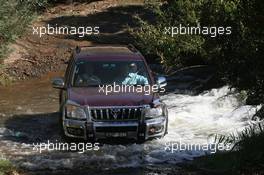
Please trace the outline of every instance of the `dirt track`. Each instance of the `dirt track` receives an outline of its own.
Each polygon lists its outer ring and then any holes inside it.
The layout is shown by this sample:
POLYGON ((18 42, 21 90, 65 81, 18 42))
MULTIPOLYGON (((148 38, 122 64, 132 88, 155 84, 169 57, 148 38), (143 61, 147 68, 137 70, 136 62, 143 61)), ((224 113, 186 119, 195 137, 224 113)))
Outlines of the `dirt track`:
POLYGON ((59 4, 49 9, 40 16, 33 22, 32 26, 28 27, 27 31, 24 36, 19 39, 13 44, 11 46, 12 53, 5 59, 5 63, 7 65, 7 73, 16 79, 27 79, 31 77, 38 77, 50 71, 57 71, 65 68, 64 62, 69 58, 71 49, 78 45, 91 45, 100 43, 115 44, 124 44, 134 42, 127 31, 128 27, 136 27, 137 25, 135 18, 136 14, 145 19, 150 18, 150 12, 143 7, 142 0, 133 1, 111 0, 105 0, 103 1, 95 1, 88 3, 59 4), (88 35, 82 38, 71 35, 45 35, 39 38, 39 35, 33 34, 33 27, 47 26, 47 24, 61 26, 100 26, 100 35, 88 35))

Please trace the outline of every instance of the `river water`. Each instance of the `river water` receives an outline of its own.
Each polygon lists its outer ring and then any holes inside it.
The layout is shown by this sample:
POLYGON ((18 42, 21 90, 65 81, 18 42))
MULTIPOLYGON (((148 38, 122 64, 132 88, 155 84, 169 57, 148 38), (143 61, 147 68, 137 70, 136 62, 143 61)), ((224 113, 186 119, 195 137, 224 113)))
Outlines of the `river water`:
POLYGON ((87 151, 83 153, 62 151, 44 151, 41 153, 35 150, 33 144, 43 142, 60 142, 61 140, 58 130, 58 115, 57 111, 58 107, 58 91, 53 89, 50 85, 51 78, 62 74, 58 73, 51 73, 40 79, 19 82, 8 87, 1 87, 0 90, 0 152, 3 157, 9 159, 19 167, 31 171, 54 171, 74 169, 111 170, 123 168, 137 168, 151 166, 173 166, 185 161, 189 161, 198 156, 207 154, 213 150, 199 149, 202 148, 180 150, 175 148, 184 145, 212 145, 215 134, 222 135, 227 135, 241 131, 241 130, 255 122, 250 119, 259 107, 245 105, 237 99, 238 95, 227 86, 209 90, 197 95, 181 94, 169 93, 162 96, 163 101, 168 105, 169 111, 169 132, 164 138, 155 140, 148 141, 143 144, 130 143, 122 144, 104 144, 99 146, 99 150, 87 151))

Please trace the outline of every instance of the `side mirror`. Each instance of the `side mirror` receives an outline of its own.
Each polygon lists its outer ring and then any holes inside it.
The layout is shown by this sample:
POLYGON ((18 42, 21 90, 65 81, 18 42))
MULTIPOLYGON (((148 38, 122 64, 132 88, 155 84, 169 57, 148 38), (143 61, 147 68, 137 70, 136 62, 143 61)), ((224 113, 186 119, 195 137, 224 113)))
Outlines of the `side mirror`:
POLYGON ((160 89, 161 88, 165 88, 163 87, 167 86, 167 82, 165 77, 161 76, 157 77, 157 78, 156 82, 160 89))
POLYGON ((55 78, 52 80, 52 84, 53 88, 62 89, 63 89, 65 84, 63 79, 61 78, 55 78))

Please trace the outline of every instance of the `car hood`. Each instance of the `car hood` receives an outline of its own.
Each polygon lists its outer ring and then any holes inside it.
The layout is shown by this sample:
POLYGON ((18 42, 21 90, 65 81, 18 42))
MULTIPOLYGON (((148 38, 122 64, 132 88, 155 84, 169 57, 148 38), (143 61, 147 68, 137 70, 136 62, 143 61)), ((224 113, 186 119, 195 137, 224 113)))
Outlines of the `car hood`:
POLYGON ((152 92, 150 95, 146 95, 143 93, 135 93, 137 92, 129 93, 110 93, 106 95, 105 93, 101 92, 99 92, 99 88, 95 87, 87 87, 83 88, 77 87, 79 88, 69 88, 68 91, 68 99, 73 101, 81 105, 98 106, 137 106, 146 104, 150 104, 153 101, 154 95, 152 92))

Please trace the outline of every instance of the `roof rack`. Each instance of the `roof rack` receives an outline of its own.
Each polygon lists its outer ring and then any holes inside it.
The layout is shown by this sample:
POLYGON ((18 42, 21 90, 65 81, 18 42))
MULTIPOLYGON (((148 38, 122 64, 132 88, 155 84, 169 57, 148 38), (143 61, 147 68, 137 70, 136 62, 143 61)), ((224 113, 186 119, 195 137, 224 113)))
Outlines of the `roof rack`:
POLYGON ((115 47, 127 47, 130 51, 135 52, 133 53, 139 52, 133 44, 130 44, 126 45, 100 45, 86 46, 78 46, 80 45, 76 46, 75 51, 76 53, 80 53, 81 52, 81 48, 88 47, 92 47, 103 46, 108 47, 106 46, 115 47))

